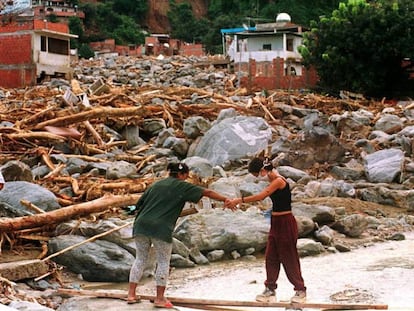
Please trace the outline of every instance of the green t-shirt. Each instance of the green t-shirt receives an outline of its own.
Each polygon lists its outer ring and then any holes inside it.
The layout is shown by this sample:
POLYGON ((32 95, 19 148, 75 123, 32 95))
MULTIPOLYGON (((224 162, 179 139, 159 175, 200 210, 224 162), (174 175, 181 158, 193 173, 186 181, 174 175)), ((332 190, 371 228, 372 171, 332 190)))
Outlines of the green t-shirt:
POLYGON ((133 231, 133 235, 143 235, 155 238, 171 243, 173 231, 178 218, 186 202, 197 202, 201 199, 204 188, 197 186, 174 177, 169 177, 154 183, 148 188, 141 197, 136 204, 138 212, 134 222, 133 231))

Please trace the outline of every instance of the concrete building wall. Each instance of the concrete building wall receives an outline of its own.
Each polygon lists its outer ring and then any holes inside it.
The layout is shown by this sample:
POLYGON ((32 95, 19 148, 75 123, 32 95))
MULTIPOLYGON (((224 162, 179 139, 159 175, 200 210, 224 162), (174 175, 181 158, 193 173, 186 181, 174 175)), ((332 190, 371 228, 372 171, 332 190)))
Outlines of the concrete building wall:
POLYGON ((271 50, 275 51, 276 50, 283 50, 283 36, 278 37, 276 36, 266 36, 258 37, 260 36, 256 37, 253 37, 248 39, 247 44, 247 51, 264 51, 263 46, 265 45, 269 45, 271 46, 271 50))

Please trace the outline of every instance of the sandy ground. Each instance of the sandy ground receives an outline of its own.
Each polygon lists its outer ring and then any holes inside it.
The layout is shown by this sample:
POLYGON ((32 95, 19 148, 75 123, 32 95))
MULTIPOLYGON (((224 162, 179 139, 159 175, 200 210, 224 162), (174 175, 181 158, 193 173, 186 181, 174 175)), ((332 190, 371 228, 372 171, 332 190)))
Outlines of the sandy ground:
MULTIPOLYGON (((357 303, 366 304, 388 304, 389 310, 398 311, 414 310, 414 293, 412 288, 414 279, 414 232, 408 232, 404 241, 391 241, 377 244, 349 252, 302 258, 301 262, 303 275, 308 289, 308 302, 316 303, 321 302, 357 303)), ((211 299, 246 300, 254 300, 255 296, 263 290, 263 281, 265 277, 263 258, 252 261, 236 261, 214 264, 207 266, 183 270, 176 270, 172 272, 168 292, 170 296, 211 299)), ((277 292, 278 300, 288 300, 293 293, 293 289, 282 270, 277 292)), ((263 308, 246 308, 246 310, 266 310, 263 308)), ((182 310, 192 310, 187 308, 178 308, 182 310)))

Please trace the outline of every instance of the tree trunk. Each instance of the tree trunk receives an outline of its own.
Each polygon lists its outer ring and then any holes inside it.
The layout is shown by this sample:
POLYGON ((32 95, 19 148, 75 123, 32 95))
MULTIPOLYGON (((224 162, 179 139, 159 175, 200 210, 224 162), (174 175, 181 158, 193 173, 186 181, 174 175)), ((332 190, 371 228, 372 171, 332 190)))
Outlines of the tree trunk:
POLYGON ((65 207, 52 211, 40 214, 33 215, 14 218, 0 218, 0 232, 8 232, 31 228, 39 227, 44 225, 51 224, 60 223, 73 218, 103 211, 110 208, 117 207, 122 207, 130 205, 134 205, 137 201, 140 195, 136 194, 131 195, 120 195, 112 196, 114 195, 105 196, 95 200, 65 207))

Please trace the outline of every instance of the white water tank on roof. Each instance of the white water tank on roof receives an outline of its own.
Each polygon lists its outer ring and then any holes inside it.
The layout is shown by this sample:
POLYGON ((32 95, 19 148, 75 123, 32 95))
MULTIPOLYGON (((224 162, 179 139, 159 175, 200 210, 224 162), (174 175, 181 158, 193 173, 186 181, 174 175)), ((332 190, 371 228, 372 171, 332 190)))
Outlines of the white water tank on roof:
POLYGON ((276 22, 279 23, 284 23, 291 22, 291 18, 289 14, 285 13, 279 13, 276 18, 276 22))

